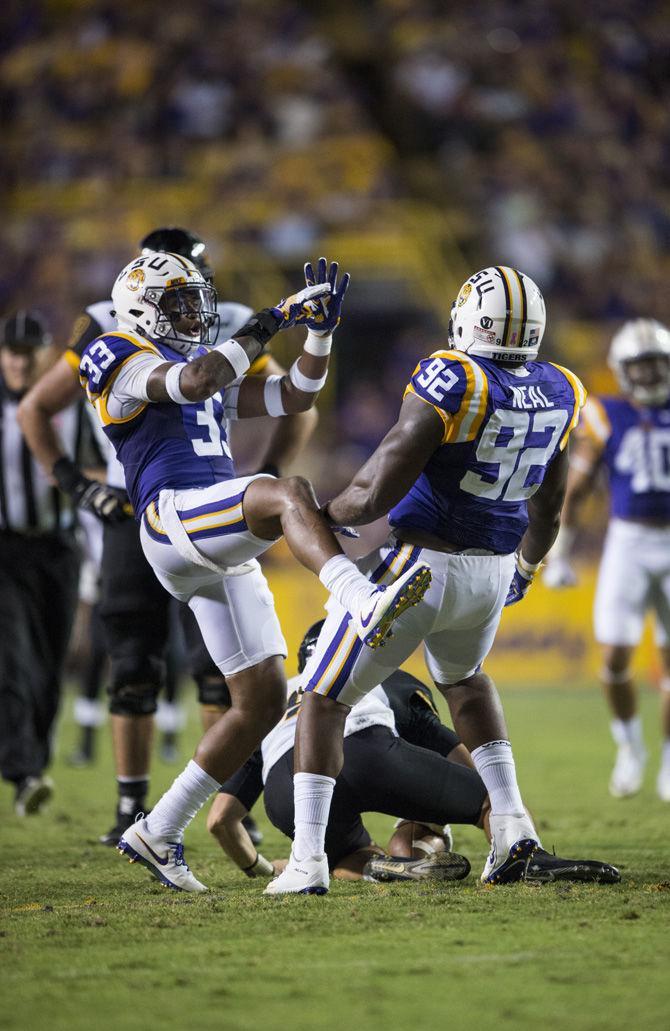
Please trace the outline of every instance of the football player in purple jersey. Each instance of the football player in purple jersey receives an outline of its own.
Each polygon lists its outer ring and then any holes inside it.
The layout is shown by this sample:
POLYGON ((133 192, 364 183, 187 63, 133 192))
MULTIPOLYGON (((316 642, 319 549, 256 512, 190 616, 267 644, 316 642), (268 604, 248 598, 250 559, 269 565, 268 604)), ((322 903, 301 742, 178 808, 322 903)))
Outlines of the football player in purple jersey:
POLYGON ((536 358, 546 323, 543 295, 530 277, 503 265, 477 272, 463 284, 453 305, 448 348, 419 361, 406 390, 398 421, 349 486, 324 508, 333 524, 362 525, 388 514, 391 536, 388 543, 358 564, 376 582, 388 582, 420 560, 429 563, 433 579, 421 605, 400 617, 383 648, 373 653, 362 647, 346 610, 331 600, 327 619, 305 673, 305 697, 298 722, 295 752, 295 840, 288 867, 265 889, 268 894, 327 891, 329 875, 324 842, 334 784, 342 766, 342 729, 351 706, 402 664, 423 641, 429 673, 448 702, 455 731, 470 753, 490 797, 492 848, 480 879, 490 884, 517 880, 541 844, 518 789, 513 755, 498 693, 481 666, 492 644, 503 608, 522 599, 558 531, 567 473, 566 444, 586 395, 580 382, 570 371, 536 358))
POLYGON ((608 787, 615 798, 633 795, 641 788, 647 758, 631 667, 632 656, 641 639, 646 612, 652 610, 656 618, 656 639, 662 666, 661 689, 662 759, 657 781, 658 796, 670 803, 670 331, 654 320, 638 319, 625 323, 612 340, 608 361, 619 382, 623 396, 589 398, 571 462, 561 529, 544 572, 544 580, 552 587, 572 586, 577 580, 570 561, 581 505, 594 488, 602 470, 607 476, 610 498, 610 520, 601 561, 594 610, 595 634, 603 653, 601 678, 612 715, 611 732, 618 751, 608 787))
POLYGON ((191 261, 170 252, 149 252, 122 269, 111 292, 118 328, 86 344, 79 363, 81 382, 122 465, 145 556, 163 587, 192 609, 210 655, 227 682, 232 705, 205 734, 189 764, 150 812, 124 831, 118 850, 146 866, 167 887, 196 892, 206 890, 184 863, 182 838, 185 828, 214 790, 243 763, 282 714, 286 695, 283 662, 287 650, 274 609, 273 599, 256 559, 283 535, 296 556, 348 610, 363 644, 372 648, 382 644, 397 616, 421 599, 431 579, 428 566, 416 564, 390 585, 371 583, 344 554, 317 504, 310 483, 300 478, 279 479, 267 473, 237 478, 227 439, 227 420, 265 415, 279 417, 311 408, 325 382, 332 340, 349 280, 348 274, 338 282, 338 265, 320 258, 316 271, 305 265, 306 286, 298 293, 251 316, 235 335, 215 345, 211 338, 218 322, 215 291, 191 261), (308 330, 303 350, 287 375, 260 379, 244 374, 275 332, 299 323, 308 330))
MULTIPOLYGON (((54 424, 57 415, 80 397, 79 363, 86 345, 116 328, 110 297, 87 306, 75 321, 68 347, 21 401, 17 416, 28 444, 48 475, 58 472, 60 486, 80 511, 92 513, 104 524, 100 581, 100 622, 109 659, 109 706, 117 790, 114 823, 99 839, 102 844, 115 848, 124 830, 134 822, 136 813, 148 809, 154 723, 159 697, 167 695, 166 653, 169 649, 171 599, 157 581, 141 549, 138 529, 128 502, 123 469, 92 412, 96 435, 107 462, 105 483, 90 480, 76 464, 62 461, 67 455, 54 424)), ((196 684, 204 729, 217 720, 230 701, 225 681, 207 653, 191 611, 184 605, 178 607, 188 649, 188 668, 196 684)), ((275 421, 257 471, 281 473, 306 443, 316 424, 315 408, 275 421)), ((163 250, 190 259, 213 286, 215 278, 204 241, 188 229, 166 226, 153 229, 139 243, 140 254, 163 250)), ((223 340, 231 336, 254 314, 249 306, 217 297, 218 330, 223 340)), ((282 375, 286 371, 266 347, 250 366, 247 374, 264 377, 282 375)))

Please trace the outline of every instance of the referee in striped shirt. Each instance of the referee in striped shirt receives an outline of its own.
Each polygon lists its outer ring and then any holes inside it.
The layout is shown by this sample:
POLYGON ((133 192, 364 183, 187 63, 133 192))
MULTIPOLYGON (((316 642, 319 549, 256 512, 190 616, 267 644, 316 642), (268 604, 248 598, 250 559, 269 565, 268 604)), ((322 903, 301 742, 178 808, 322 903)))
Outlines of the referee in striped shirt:
MULTIPOLYGON (((0 326, 0 775, 15 788, 15 810, 20 816, 38 811, 53 793, 52 781, 43 774, 49 762, 51 729, 58 709, 61 675, 77 601, 79 557, 74 535, 72 510, 56 487, 51 484, 32 457, 15 418, 19 402, 35 380, 42 350, 51 340, 38 314, 19 311, 0 326)), ((77 406, 61 413, 61 433, 74 454, 79 426, 77 406)))

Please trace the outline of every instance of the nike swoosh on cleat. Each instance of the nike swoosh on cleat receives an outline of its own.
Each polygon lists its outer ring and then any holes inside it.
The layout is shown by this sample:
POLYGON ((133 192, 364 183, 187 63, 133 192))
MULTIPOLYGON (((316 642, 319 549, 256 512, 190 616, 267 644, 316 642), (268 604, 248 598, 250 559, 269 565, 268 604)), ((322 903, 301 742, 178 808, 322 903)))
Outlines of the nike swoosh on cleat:
POLYGON ((148 850, 154 859, 161 865, 167 865, 169 861, 169 854, 165 857, 160 857, 142 837, 138 832, 136 832, 139 839, 148 850))
POLYGON ((374 612, 370 612, 368 616, 365 618, 361 618, 361 624, 363 628, 367 628, 371 621, 374 612))

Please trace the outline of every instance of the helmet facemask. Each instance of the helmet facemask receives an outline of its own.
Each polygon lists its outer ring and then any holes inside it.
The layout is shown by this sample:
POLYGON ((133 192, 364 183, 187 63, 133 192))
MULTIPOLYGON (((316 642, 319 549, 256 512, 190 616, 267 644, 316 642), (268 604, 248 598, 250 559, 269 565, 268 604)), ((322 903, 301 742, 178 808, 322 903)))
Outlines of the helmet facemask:
POLYGON ((670 355, 648 354, 621 363, 620 367, 617 371, 617 377, 623 391, 630 396, 640 405, 654 407, 663 405, 670 397, 670 355))
POLYGON ((168 252, 151 252, 136 259, 120 272, 112 291, 112 300, 119 324, 150 339, 163 342, 186 356, 202 345, 212 345, 216 339, 219 321, 216 292, 190 260, 168 252))
POLYGON ((647 319, 637 319, 625 323, 612 339, 608 359, 608 364, 617 377, 621 390, 638 404, 651 407, 663 405, 670 397, 670 333, 667 328, 655 320, 647 319))
POLYGON ((156 335, 179 351, 188 352, 201 345, 210 345, 215 342, 218 331, 219 318, 216 303, 216 293, 213 287, 198 285, 177 285, 161 290, 146 290, 145 299, 157 306, 158 314, 155 330, 156 335))

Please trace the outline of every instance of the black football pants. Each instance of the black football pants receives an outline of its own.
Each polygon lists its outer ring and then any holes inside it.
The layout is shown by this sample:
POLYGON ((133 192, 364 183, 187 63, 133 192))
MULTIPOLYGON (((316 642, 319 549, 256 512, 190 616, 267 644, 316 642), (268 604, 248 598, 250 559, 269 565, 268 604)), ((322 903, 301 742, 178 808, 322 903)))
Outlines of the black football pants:
POLYGON ((59 705, 62 671, 77 603, 79 558, 74 539, 68 534, 36 536, 0 531, 0 773, 5 780, 16 783, 28 776, 39 776, 49 763, 51 731, 59 705))

